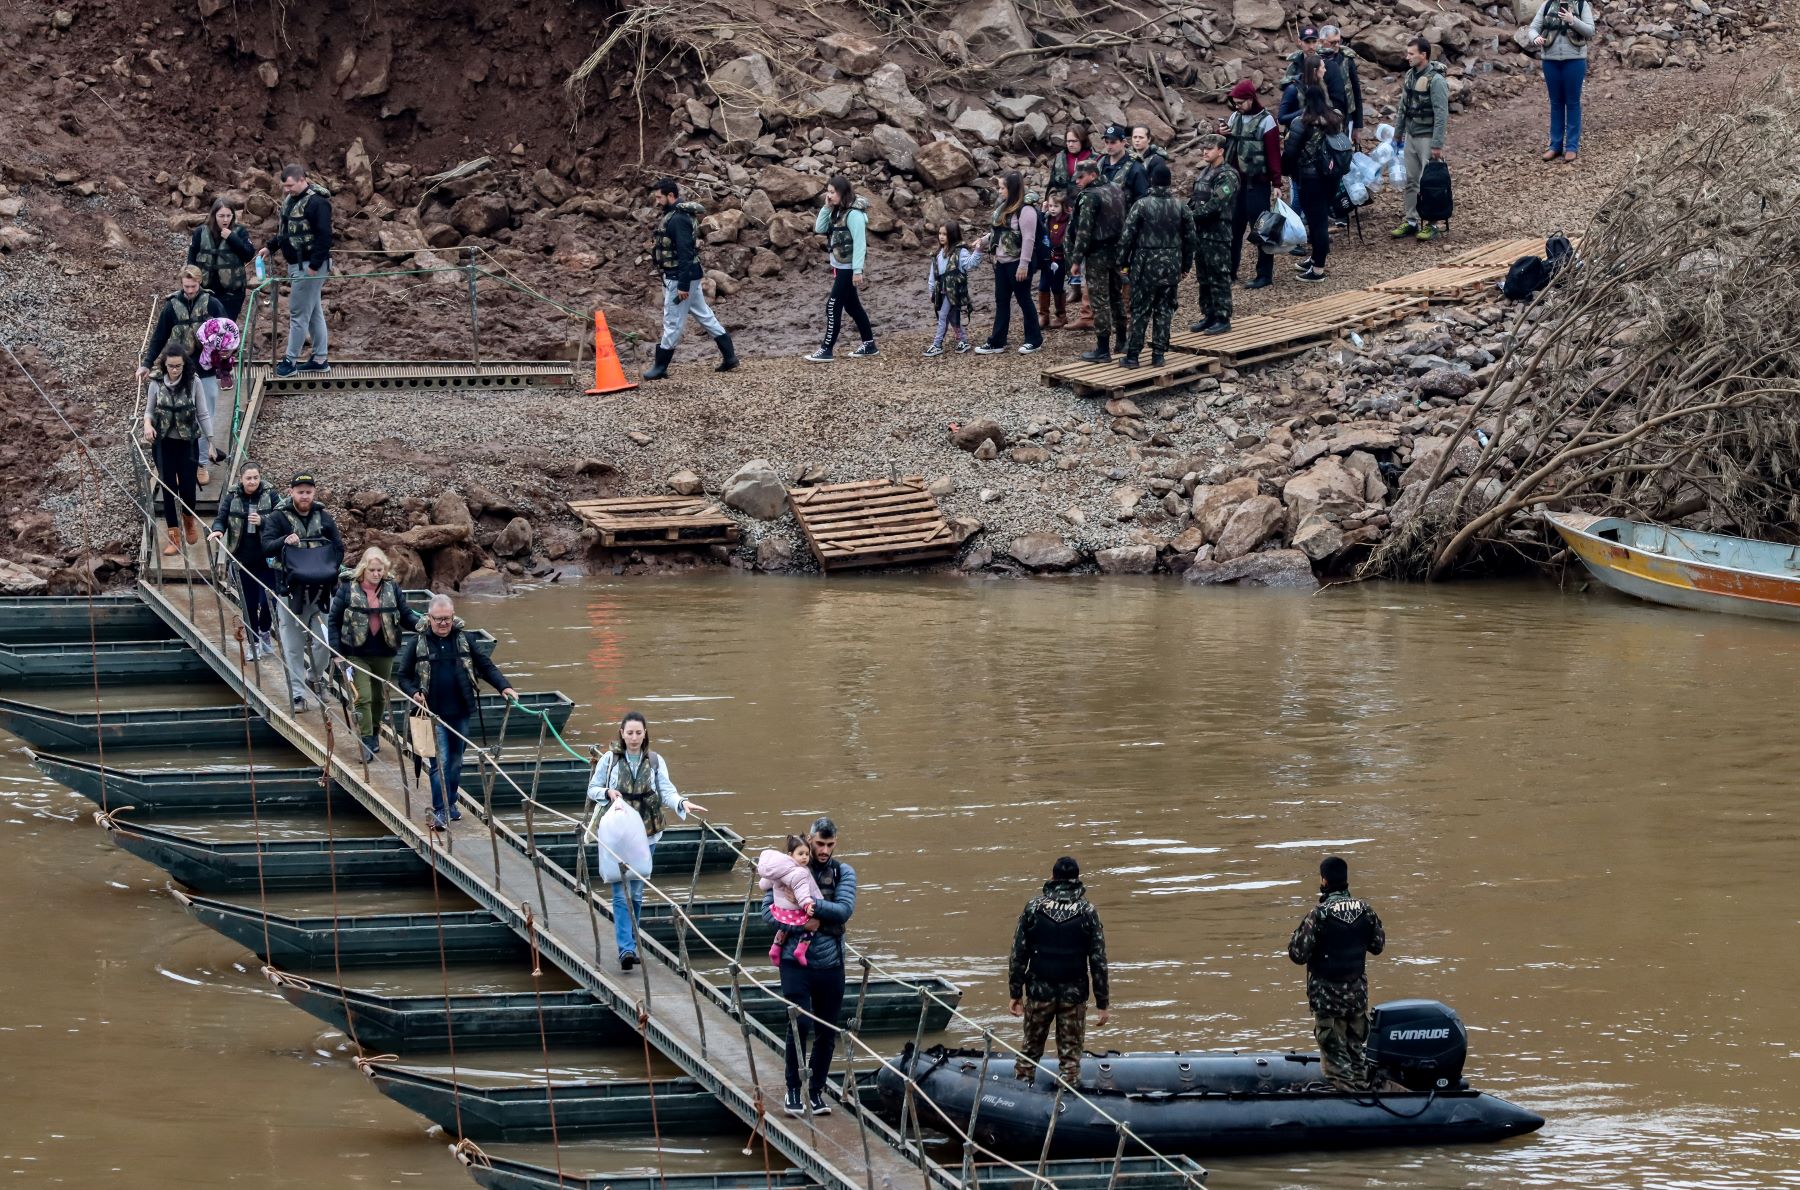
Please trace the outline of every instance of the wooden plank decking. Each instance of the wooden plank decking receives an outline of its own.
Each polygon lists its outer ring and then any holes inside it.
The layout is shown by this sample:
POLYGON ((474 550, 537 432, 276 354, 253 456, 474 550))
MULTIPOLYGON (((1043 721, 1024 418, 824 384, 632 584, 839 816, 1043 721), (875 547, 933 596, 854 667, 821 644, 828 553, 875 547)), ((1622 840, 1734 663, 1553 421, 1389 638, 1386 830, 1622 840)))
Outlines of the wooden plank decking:
POLYGON ((268 369, 266 378, 267 392, 272 396, 309 392, 406 391, 438 389, 463 390, 540 387, 573 388, 573 366, 567 361, 493 361, 480 364, 468 361, 333 361, 331 371, 325 374, 297 373, 288 377, 277 377, 268 369))
POLYGON ((1078 396, 1109 399, 1139 395, 1187 383, 1220 370, 1218 360, 1209 355, 1199 355, 1186 348, 1176 348, 1172 340, 1171 349, 1161 367, 1153 365, 1147 352, 1140 357, 1142 365, 1135 369, 1122 368, 1117 362, 1117 355, 1111 363, 1090 363, 1077 360, 1044 368, 1040 379, 1046 383, 1065 385, 1074 389, 1078 396))
POLYGON ((908 477, 897 481, 875 480, 822 485, 790 492, 789 498, 799 526, 822 569, 827 572, 860 567, 912 564, 954 555, 962 542, 945 518, 921 477, 908 477))
POLYGON ((1272 318, 1332 326, 1336 330, 1360 330, 1389 325, 1426 309, 1427 301, 1423 296, 1359 289, 1345 291, 1284 308, 1270 313, 1272 318))
POLYGON ((1277 314, 1247 316, 1233 320, 1233 330, 1224 334, 1208 335, 1187 331, 1172 334, 1170 342, 1173 349, 1212 357, 1229 366, 1236 367, 1298 354, 1321 341, 1333 338, 1336 329, 1328 324, 1289 320, 1277 314))
POLYGON ((600 545, 610 548, 665 548, 734 543, 740 538, 739 525, 710 501, 698 496, 657 496, 620 498, 570 502, 569 508, 581 519, 600 533, 600 545))
POLYGON ((1508 271, 1511 261, 1503 265, 1473 265, 1432 267, 1373 285, 1368 287, 1376 292, 1422 296, 1434 303, 1465 301, 1495 287, 1508 271))

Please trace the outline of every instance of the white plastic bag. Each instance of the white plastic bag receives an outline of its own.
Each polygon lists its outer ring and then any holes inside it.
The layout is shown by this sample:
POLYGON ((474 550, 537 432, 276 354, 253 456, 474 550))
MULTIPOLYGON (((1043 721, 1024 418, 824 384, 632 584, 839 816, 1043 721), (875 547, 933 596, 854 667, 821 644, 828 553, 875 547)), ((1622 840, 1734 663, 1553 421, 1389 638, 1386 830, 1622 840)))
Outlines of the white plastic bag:
POLYGON ((1283 221, 1282 225, 1281 240, 1283 245, 1290 248, 1305 244, 1307 240, 1307 233, 1304 221, 1293 208, 1284 201, 1278 198, 1276 202, 1276 209, 1283 221))
POLYGON ((627 866, 640 878, 651 876, 652 870, 651 852, 641 815, 622 798, 615 800, 601 817, 596 832, 601 881, 611 884, 621 881, 621 865, 627 866))
POLYGON ((1389 166, 1387 174, 1389 185, 1397 189, 1402 189, 1407 186, 1408 180, 1405 162, 1403 156, 1396 156, 1389 166))

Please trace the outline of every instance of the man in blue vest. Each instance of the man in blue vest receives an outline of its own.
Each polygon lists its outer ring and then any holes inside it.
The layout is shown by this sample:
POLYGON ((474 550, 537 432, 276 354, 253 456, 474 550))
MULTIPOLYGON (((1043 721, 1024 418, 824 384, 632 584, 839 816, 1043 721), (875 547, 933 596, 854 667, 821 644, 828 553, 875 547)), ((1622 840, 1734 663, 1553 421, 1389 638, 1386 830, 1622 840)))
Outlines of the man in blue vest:
POLYGON ((1287 949, 1291 960, 1308 968, 1307 988, 1325 1079, 1339 1091, 1364 1091, 1372 1087, 1372 1074, 1364 1051, 1369 1033, 1368 988, 1365 970, 1365 955, 1379 955, 1385 948, 1385 930, 1373 907, 1349 894, 1347 861, 1331 855, 1320 863, 1320 900, 1294 931, 1287 949))
MULTIPOLYGON (((813 855, 809 867, 822 896, 804 930, 788 929, 779 957, 780 994, 801 1009, 797 1029, 790 1025, 785 1042, 786 1115, 795 1116, 830 1114, 831 1107, 824 1097, 845 993, 845 931, 856 905, 857 877, 854 868, 833 856, 838 840, 838 830, 830 817, 820 817, 811 824, 807 837, 813 855), (800 1050, 815 1035, 809 1061, 810 1077, 804 1104, 802 1099, 800 1050), (804 957, 795 955, 796 945, 810 938, 804 957)), ((782 929, 771 913, 773 892, 766 893, 762 906, 763 919, 782 929)))

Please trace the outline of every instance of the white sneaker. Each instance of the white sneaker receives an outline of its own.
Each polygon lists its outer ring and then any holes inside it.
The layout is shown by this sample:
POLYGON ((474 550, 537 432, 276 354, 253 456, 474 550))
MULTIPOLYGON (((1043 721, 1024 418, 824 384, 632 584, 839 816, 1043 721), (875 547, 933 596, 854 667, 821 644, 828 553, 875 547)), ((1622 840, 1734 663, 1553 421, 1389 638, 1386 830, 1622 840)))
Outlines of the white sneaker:
POLYGON ((1042 344, 1032 344, 1028 343, 1021 346, 1018 350, 1018 354, 1031 354, 1040 351, 1042 344))
POLYGON ((1007 348, 1003 346, 994 346, 987 343, 984 343, 974 349, 975 353, 985 355, 1000 354, 1005 352, 1007 348))
POLYGON ((834 362, 834 356, 832 352, 821 349, 804 357, 806 362, 834 362))

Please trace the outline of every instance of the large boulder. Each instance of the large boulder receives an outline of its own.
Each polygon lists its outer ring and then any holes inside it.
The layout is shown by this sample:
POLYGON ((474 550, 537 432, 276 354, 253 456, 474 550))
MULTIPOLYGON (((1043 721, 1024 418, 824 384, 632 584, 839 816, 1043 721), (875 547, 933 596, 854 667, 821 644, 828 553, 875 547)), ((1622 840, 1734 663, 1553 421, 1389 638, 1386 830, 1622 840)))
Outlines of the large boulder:
POLYGON ((495 538, 491 547, 494 554, 500 557, 520 557, 530 554, 533 543, 533 532, 531 523, 522 516, 514 516, 495 538))
POLYGON ((450 209, 449 222, 466 236, 489 236, 512 225, 513 212, 507 200, 501 195, 490 193, 470 194, 459 201, 450 209))
POLYGON ((1076 564, 1080 555, 1056 534, 1049 532, 1037 532, 1014 539, 1006 550, 1019 563, 1034 570, 1065 569, 1076 564))
POLYGON ((778 208, 806 204, 819 196, 825 187, 825 180, 814 175, 804 174, 782 165, 770 165, 760 170, 755 183, 756 187, 765 193, 772 204, 778 208))
POLYGON ((1306 519, 1291 537, 1291 544, 1313 561, 1322 561, 1341 551, 1344 546, 1344 534, 1336 525, 1322 516, 1314 516, 1306 519))
POLYGON ((916 171, 920 179, 934 190, 947 190, 963 185, 975 177, 975 163, 966 149, 956 140, 938 140, 920 147, 915 154, 916 171))
POLYGON ((977 418, 953 428, 950 433, 953 443, 960 449, 972 452, 978 449, 984 440, 992 440, 996 448, 1003 448, 1008 445, 1009 440, 1003 428, 995 421, 985 418, 977 418))
POLYGON ((455 491, 445 491, 434 500, 431 509, 431 521, 439 525, 460 525, 467 526, 472 530, 474 522, 473 511, 464 496, 455 491))
POLYGON ((1364 477, 1349 471, 1334 454, 1321 459, 1306 471, 1292 476, 1283 486, 1282 497, 1287 506, 1288 524, 1292 530, 1311 517, 1317 515, 1334 522, 1364 506, 1364 477))
POLYGON ((856 93, 853 87, 843 84, 832 84, 809 93, 806 101, 817 108, 820 114, 829 118, 840 120, 848 116, 856 101, 856 93))
POLYGON ((1249 554, 1278 531, 1283 522, 1285 512, 1281 501, 1271 496, 1256 495, 1243 502, 1234 510, 1215 544, 1214 560, 1224 562, 1249 554))
POLYGON ((1276 31, 1283 27, 1287 19, 1284 9, 1277 0, 1232 0, 1232 13, 1236 26, 1243 28, 1247 27, 1266 32, 1276 31))
POLYGON ((775 470, 767 460, 753 459, 743 465, 725 482, 720 498, 725 505, 760 520, 773 520, 783 516, 787 505, 787 492, 775 470))
POLYGON ((1298 550, 1280 549, 1266 551, 1226 562, 1212 560, 1196 563, 1182 575, 1186 582, 1203 585, 1238 583, 1258 586, 1315 589, 1318 584, 1306 555, 1298 550))
POLYGON ((870 131, 870 136, 883 160, 897 173, 910 173, 915 171, 920 145, 918 141, 905 131, 893 125, 877 124, 870 131))
POLYGON ((775 100, 778 96, 769 62, 759 53, 749 53, 731 61, 711 72, 709 81, 712 89, 720 95, 723 102, 739 108, 755 108, 761 102, 775 100))
POLYGON ((1108 574, 1147 574, 1153 571, 1157 562, 1158 552, 1154 545, 1140 544, 1100 550, 1095 553, 1095 560, 1102 572, 1108 574))
POLYGON ((984 107, 970 106, 959 115, 951 126, 957 131, 970 133, 987 145, 998 145, 1006 130, 1006 123, 984 107))
POLYGON ((954 18, 944 23, 958 30, 971 57, 981 60, 991 60, 1010 51, 1031 49, 1035 43, 1013 0, 970 0, 954 18))
POLYGON ((879 44, 846 32, 836 32, 822 39, 821 43, 827 52, 826 57, 844 74, 861 77, 870 74, 881 66, 884 55, 879 44))
POLYGON ((1259 487, 1257 480, 1251 477, 1242 477, 1221 485, 1204 485, 1194 488, 1191 505, 1191 514, 1206 543, 1216 543, 1238 505, 1256 495, 1259 487))
POLYGON ((1407 42, 1416 34, 1401 26, 1389 24, 1382 24, 1365 29, 1353 39, 1353 47, 1363 56, 1390 70, 1404 70, 1407 65, 1405 49, 1407 42))
POLYGON ((870 106, 883 113, 894 123, 909 127, 920 127, 927 114, 927 105, 914 94, 900 65, 890 61, 873 71, 863 82, 864 94, 870 106))

